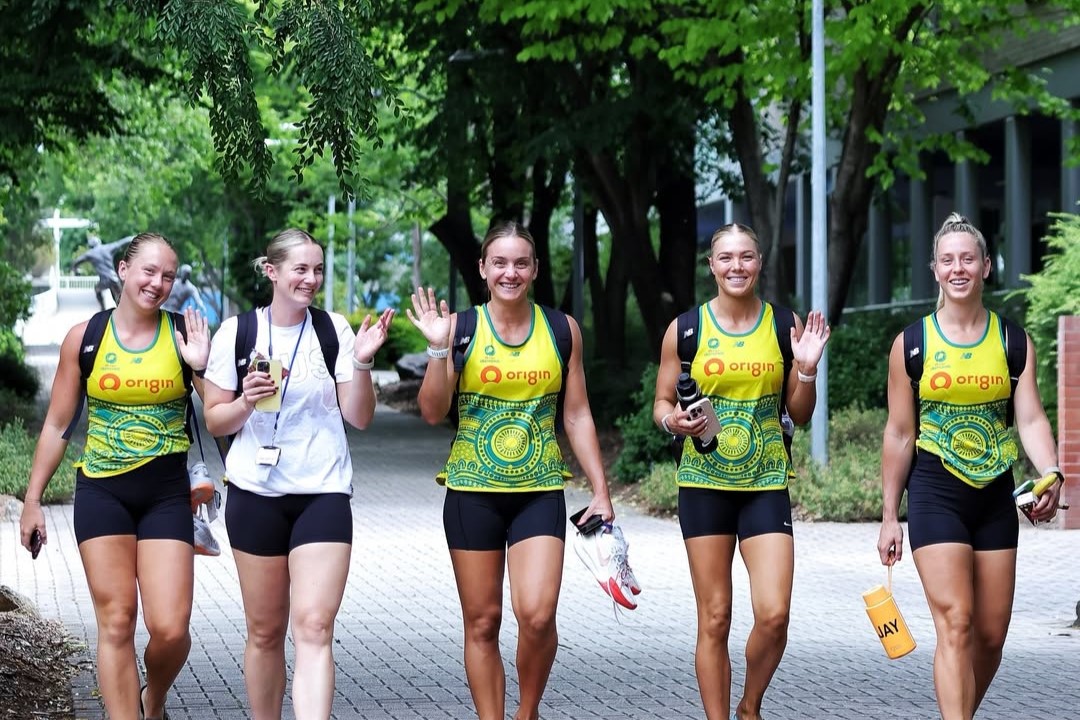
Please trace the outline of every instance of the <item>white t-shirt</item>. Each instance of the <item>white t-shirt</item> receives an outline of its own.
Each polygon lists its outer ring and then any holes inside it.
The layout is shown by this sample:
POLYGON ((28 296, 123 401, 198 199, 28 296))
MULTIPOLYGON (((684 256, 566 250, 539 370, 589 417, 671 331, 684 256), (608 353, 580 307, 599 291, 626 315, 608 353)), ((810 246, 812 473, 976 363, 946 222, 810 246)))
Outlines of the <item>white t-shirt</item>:
MULTIPOLYGON (((303 324, 290 327, 268 326, 265 307, 256 311, 257 333, 254 351, 267 358, 280 360, 288 375, 282 383, 283 397, 280 413, 253 411, 235 438, 226 459, 226 472, 229 482, 247 491, 274 497, 287 494, 352 493, 353 468, 337 398, 337 383, 351 382, 353 375, 351 360, 356 335, 341 314, 330 313, 340 345, 333 378, 328 373, 320 344, 308 313, 303 324), (277 466, 256 464, 256 453, 259 448, 273 445, 281 449, 277 466), (269 346, 272 339, 273 355, 269 346)), ((205 378, 220 388, 234 390, 237 383, 235 348, 237 317, 225 319, 213 339, 205 378)))

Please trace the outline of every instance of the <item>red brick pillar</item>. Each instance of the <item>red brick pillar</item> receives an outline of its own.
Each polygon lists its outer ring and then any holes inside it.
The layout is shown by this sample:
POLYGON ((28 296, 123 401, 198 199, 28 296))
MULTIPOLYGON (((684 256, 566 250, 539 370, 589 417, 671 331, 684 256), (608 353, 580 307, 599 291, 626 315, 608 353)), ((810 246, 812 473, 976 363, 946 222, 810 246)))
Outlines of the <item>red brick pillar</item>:
POLYGON ((1067 480, 1062 492, 1062 500, 1071 506, 1069 510, 1063 512, 1063 527, 1067 529, 1080 528, 1080 316, 1059 317, 1058 332, 1058 446, 1059 464, 1067 480))

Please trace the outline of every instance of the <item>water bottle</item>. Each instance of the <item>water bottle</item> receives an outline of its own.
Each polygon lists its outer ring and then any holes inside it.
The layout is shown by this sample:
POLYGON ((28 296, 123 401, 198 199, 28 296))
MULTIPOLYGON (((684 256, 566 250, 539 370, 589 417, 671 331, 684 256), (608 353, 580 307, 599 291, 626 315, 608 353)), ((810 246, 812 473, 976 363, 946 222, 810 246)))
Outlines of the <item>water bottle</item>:
POLYGON ((889 659, 897 659, 915 650, 916 644, 898 608, 890 589, 878 584, 863 594, 867 614, 889 659))
MULTIPOLYGON (((676 385, 676 393, 680 407, 685 411, 702 397, 698 384, 688 373, 680 373, 676 385)), ((707 443, 698 437, 690 436, 695 448, 700 454, 709 454, 717 448, 717 439, 714 435, 707 443)))

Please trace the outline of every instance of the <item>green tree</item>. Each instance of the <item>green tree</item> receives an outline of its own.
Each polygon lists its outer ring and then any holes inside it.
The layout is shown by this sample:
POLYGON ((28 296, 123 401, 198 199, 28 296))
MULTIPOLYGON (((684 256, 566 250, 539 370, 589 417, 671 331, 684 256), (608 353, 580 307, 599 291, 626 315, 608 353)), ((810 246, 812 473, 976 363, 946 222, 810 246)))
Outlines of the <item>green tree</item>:
POLYGON ((112 103, 102 84, 119 70, 130 78, 179 80, 191 101, 206 108, 216 156, 215 167, 230 184, 242 179, 261 189, 269 179, 273 160, 256 90, 255 74, 260 52, 270 59, 265 67, 274 78, 303 89, 310 101, 294 108, 290 120, 298 139, 290 154, 296 179, 327 149, 333 162, 340 187, 349 194, 358 186, 356 169, 362 142, 379 143, 378 107, 399 107, 365 40, 374 15, 370 2, 310 2, 306 0, 208 1, 198 0, 91 0, 82 4, 52 0, 11 0, 0 5, 0 29, 5 37, 0 56, 5 71, 0 79, 0 173, 15 177, 20 173, 20 162, 37 147, 54 147, 66 137, 81 138, 118 129, 121 110, 112 103))

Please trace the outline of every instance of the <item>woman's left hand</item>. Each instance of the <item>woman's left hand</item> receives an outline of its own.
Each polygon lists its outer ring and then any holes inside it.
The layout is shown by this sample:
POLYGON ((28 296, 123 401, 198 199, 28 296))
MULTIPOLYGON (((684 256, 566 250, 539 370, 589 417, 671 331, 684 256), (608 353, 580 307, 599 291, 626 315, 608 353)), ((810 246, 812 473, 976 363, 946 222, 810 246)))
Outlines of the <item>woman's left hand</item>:
POLYGON ((603 518, 604 522, 610 523, 614 520, 615 514, 610 500, 606 495, 602 497, 594 495, 582 516, 583 522, 594 515, 599 515, 603 518))
POLYGON ((395 313, 395 309, 387 308, 373 324, 370 314, 366 316, 357 332, 354 347, 354 359, 363 363, 370 362, 387 339, 390 326, 395 313))
POLYGON ((801 336, 797 338, 795 327, 791 331, 791 347, 793 358, 798 369, 805 374, 811 374, 815 372, 831 333, 830 327, 826 321, 823 313, 819 311, 811 311, 808 315, 801 336))
POLYGON ((1063 482, 1054 482, 1038 499, 1031 512, 1032 518, 1039 522, 1044 522, 1052 520, 1055 516, 1059 508, 1060 498, 1060 493, 1063 482))
POLYGON ((179 331, 176 331, 177 346, 182 359, 188 366, 197 371, 203 371, 207 367, 210 350, 210 334, 206 317, 193 308, 189 307, 184 310, 184 318, 187 335, 186 341, 179 331))

